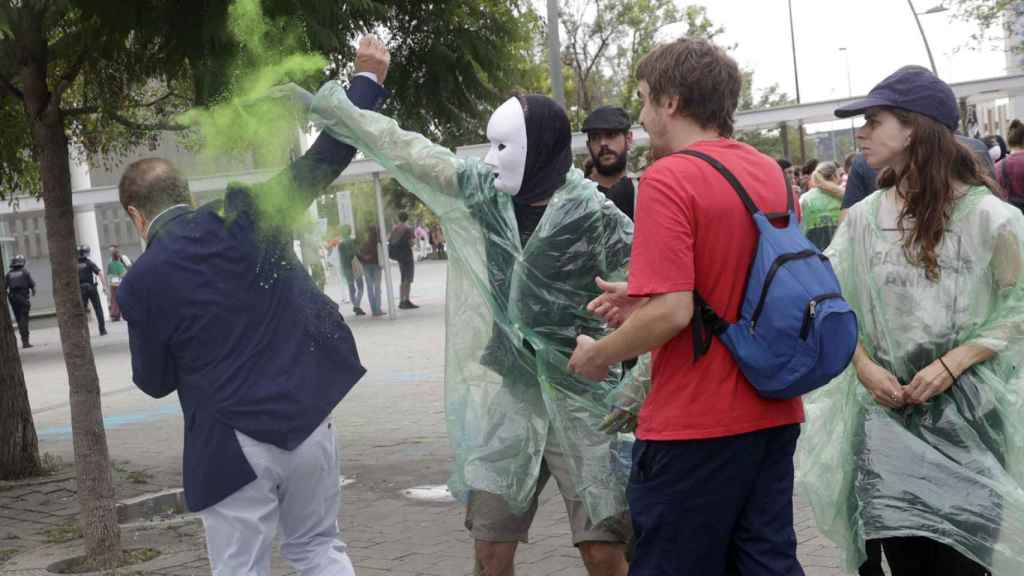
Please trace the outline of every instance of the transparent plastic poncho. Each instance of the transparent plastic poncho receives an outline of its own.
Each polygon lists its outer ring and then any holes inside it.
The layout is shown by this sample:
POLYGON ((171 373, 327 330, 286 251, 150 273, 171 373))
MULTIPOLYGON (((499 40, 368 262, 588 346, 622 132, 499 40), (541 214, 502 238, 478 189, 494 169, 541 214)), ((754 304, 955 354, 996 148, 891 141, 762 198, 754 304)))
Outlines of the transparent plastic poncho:
POLYGON ((577 170, 571 169, 563 186, 556 191, 528 244, 521 246, 511 195, 495 190, 492 170, 476 158, 465 159, 415 133, 404 131, 391 118, 354 107, 338 83, 327 83, 315 97, 312 111, 317 124, 334 136, 353 145, 377 162, 440 218, 449 253, 446 316, 446 419, 455 460, 450 486, 454 495, 464 500, 472 489, 503 495, 515 513, 526 511, 535 490, 548 433, 557 435, 590 518, 595 524, 624 511, 632 436, 605 434, 598 429, 612 402, 625 396, 615 393, 620 374, 614 370, 604 382, 594 383, 567 372, 568 362, 579 333, 599 338, 607 333, 602 322, 585 311, 587 302, 598 295, 595 276, 624 280, 631 247, 633 224, 577 170))
MULTIPOLYGON (((852 208, 827 251, 846 297, 858 314, 862 344, 872 359, 907 385, 916 373, 953 348, 975 343, 996 352, 996 356, 967 370, 949 390, 922 405, 893 410, 876 403, 858 379, 852 366, 834 382, 805 398, 806 420, 797 455, 797 486, 812 505, 819 529, 842 549, 844 569, 853 573, 864 558, 864 539, 920 535, 949 545, 1000 575, 1024 574, 1024 407, 1018 363, 1024 358, 1024 262, 1024 218, 1017 209, 997 199, 985 188, 973 188, 957 204, 938 253, 942 275, 937 282, 928 281, 923 270, 907 264, 898 230, 881 225, 882 191, 852 208)), ((886 222, 894 221, 895 205, 890 205, 886 222)))

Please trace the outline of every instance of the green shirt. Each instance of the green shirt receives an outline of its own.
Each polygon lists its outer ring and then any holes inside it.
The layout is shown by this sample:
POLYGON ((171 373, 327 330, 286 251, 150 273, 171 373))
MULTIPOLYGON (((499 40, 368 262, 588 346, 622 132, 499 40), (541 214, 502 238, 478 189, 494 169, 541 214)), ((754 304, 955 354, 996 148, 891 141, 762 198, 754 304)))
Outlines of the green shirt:
POLYGON ((122 278, 127 274, 128 268, 122 260, 112 260, 108 263, 107 270, 107 275, 111 278, 122 278))
POLYGON ((842 201, 829 195, 818 188, 813 188, 801 196, 800 203, 802 213, 801 228, 805 234, 818 248, 823 250, 828 246, 837 227, 842 206, 842 201))

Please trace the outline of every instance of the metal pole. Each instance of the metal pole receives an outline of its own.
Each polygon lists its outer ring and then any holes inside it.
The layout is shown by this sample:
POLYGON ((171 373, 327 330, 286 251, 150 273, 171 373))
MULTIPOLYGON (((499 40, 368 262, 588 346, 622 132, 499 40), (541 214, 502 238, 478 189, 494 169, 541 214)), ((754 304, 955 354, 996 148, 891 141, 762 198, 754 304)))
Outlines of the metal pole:
POLYGON ((385 243, 387 236, 385 225, 383 199, 379 172, 373 172, 373 178, 376 200, 379 231, 378 258, 382 264, 384 272, 389 319, 396 319, 397 315, 397 309, 395 305, 393 293, 393 283, 390 262, 385 243))
MULTIPOLYGON (((845 47, 841 47, 839 50, 844 53, 845 57, 846 72, 848 87, 848 98, 852 98, 852 81, 850 61, 849 50, 845 47)), ((852 151, 856 151, 856 132, 854 120, 851 117, 850 124, 851 145, 852 151)))
MULTIPOLYGON (((795 38, 795 30, 792 6, 792 0, 787 0, 791 37, 791 45, 796 97, 797 103, 800 104, 801 100, 797 60, 795 38)), ((803 164, 806 160, 806 154, 804 138, 804 128, 803 123, 801 120, 798 125, 798 129, 800 153, 800 163, 803 164)))
POLYGON ((566 105, 560 55, 559 18, 559 0, 547 0, 548 34, 548 50, 550 73, 553 94, 553 98, 564 107, 566 105))
POLYGON ((921 35, 929 60, 933 73, 938 77, 937 69, 927 37, 920 20, 917 12, 911 0, 907 0, 909 6, 921 35))
POLYGON ((789 147, 789 129, 787 123, 781 123, 780 128, 780 136, 782 144, 783 150, 783 157, 788 161, 792 160, 791 159, 789 147))

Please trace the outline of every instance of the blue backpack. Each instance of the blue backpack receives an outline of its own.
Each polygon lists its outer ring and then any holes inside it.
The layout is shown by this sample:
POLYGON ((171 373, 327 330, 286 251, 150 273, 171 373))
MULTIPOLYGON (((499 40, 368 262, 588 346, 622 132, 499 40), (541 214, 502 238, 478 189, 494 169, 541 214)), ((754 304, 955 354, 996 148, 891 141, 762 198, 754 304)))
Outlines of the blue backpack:
POLYGON ((858 342, 858 323, 854 312, 843 298, 838 280, 827 258, 802 234, 794 208, 794 199, 787 182, 788 211, 781 214, 766 214, 759 209, 736 177, 717 160, 701 152, 688 150, 679 153, 698 158, 710 164, 730 183, 751 215, 759 232, 757 250, 750 269, 739 321, 733 325, 726 322, 695 294, 695 311, 693 323, 695 362, 707 352, 715 335, 727 347, 748 380, 762 397, 773 399, 794 398, 824 385, 840 374, 850 363, 858 342), (786 228, 776 228, 770 220, 789 217, 786 228))

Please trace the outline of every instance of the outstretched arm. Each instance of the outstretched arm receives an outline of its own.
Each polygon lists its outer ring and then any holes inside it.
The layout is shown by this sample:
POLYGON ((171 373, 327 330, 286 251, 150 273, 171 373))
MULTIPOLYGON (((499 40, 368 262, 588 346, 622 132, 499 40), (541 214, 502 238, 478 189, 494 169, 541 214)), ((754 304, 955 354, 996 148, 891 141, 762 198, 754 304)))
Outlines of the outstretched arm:
MULTIPOLYGON (((268 205, 263 208, 277 212, 284 210, 297 213, 305 210, 341 173, 349 164, 355 155, 357 149, 323 132, 305 154, 291 163, 285 170, 260 187, 257 193, 268 205)), ((356 56, 356 75, 352 78, 347 91, 348 98, 359 108, 372 109, 378 107, 388 94, 382 85, 387 73, 390 57, 382 43, 370 35, 362 39, 356 56)))
POLYGON ((336 83, 328 83, 321 88, 314 99, 312 110, 314 121, 332 136, 356 146, 368 157, 376 161, 405 187, 437 213, 443 213, 460 195, 459 175, 466 165, 451 150, 435 144, 420 134, 404 130, 392 118, 373 112, 359 109, 336 83))

